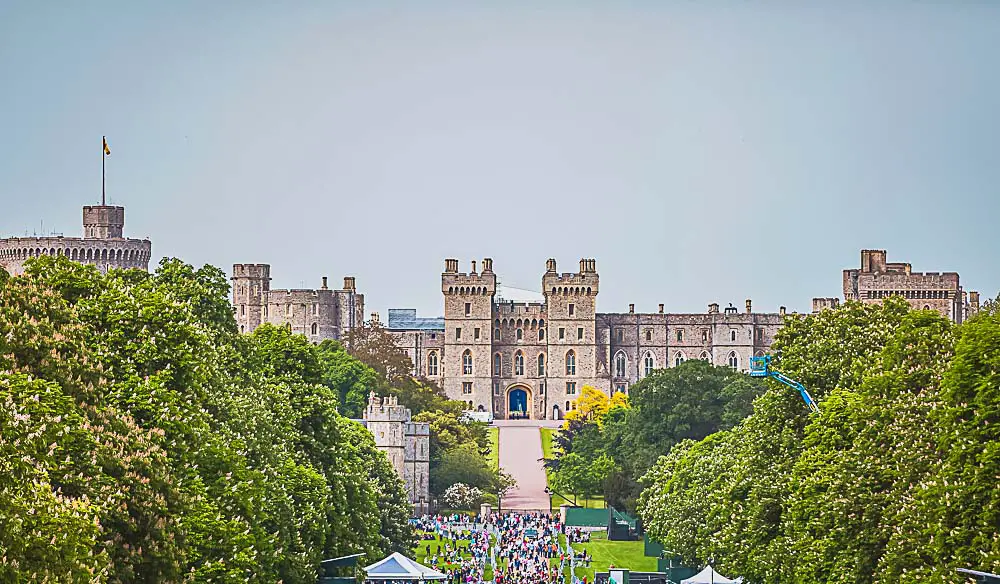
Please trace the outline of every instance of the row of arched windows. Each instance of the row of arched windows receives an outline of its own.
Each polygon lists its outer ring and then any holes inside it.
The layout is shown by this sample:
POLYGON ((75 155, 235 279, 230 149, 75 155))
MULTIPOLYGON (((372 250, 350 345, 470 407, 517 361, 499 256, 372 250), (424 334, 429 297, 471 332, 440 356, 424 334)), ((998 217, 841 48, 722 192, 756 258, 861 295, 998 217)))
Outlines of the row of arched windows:
POLYGON ((0 250, 0 257, 17 260, 24 260, 45 255, 56 256, 64 256, 76 261, 144 261, 148 259, 145 251, 137 250, 78 248, 16 248, 0 250))
POLYGON ((560 294, 564 296, 571 294, 584 294, 588 296, 592 294, 592 291, 591 287, 554 287, 550 290, 552 295, 556 295, 560 294))
POLYGON ((518 328, 529 328, 533 330, 540 327, 544 329, 545 323, 544 319, 521 319, 513 320, 515 319, 495 319, 494 323, 494 327, 511 327, 515 326, 518 328))

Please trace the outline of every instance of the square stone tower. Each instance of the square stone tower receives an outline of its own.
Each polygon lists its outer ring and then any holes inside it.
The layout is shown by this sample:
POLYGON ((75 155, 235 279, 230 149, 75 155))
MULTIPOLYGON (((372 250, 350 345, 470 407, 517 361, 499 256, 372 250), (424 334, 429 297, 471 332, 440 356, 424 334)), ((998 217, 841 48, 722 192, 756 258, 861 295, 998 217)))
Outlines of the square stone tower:
POLYGON ((542 289, 548 315, 548 364, 547 387, 549 408, 558 407, 561 414, 565 414, 566 404, 580 396, 583 385, 591 385, 607 391, 607 382, 598 378, 597 364, 596 313, 596 299, 599 292, 599 280, 595 259, 580 259, 580 272, 559 274, 556 270, 556 260, 548 259, 542 281, 542 289))
POLYGON ((241 332, 250 332, 266 321, 265 309, 270 288, 270 266, 266 264, 234 264, 233 269, 232 282, 233 302, 236 320, 241 332))
POLYGON ((449 398, 467 402, 471 411, 481 407, 487 411, 492 411, 491 385, 492 323, 494 296, 496 292, 496 276, 492 269, 492 259, 483 259, 482 273, 477 273, 475 260, 471 264, 471 270, 468 274, 458 272, 458 259, 445 259, 445 270, 442 274, 442 292, 444 296, 444 346, 442 362, 443 389, 449 398))

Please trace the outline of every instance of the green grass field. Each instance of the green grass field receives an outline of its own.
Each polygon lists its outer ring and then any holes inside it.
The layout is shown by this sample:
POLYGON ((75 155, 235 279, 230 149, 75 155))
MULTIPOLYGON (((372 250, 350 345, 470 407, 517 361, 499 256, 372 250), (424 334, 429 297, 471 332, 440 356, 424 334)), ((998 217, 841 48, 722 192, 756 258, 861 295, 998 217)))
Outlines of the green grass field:
POLYGON ((607 572, 610 565, 623 568, 627 568, 632 571, 656 571, 656 558, 644 556, 644 546, 643 541, 607 541, 605 532, 593 532, 589 543, 573 544, 574 550, 579 551, 584 548, 592 557, 589 567, 583 567, 578 564, 575 575, 579 578, 586 576, 589 583, 593 582, 595 571, 607 572))
MULTIPOLYGON (((543 454, 544 458, 549 459, 553 458, 553 436, 559 430, 548 428, 540 428, 540 436, 543 454)), ((575 501, 582 507, 587 508, 603 508, 605 504, 602 496, 588 499, 579 498, 575 501)), ((573 503, 574 502, 559 495, 553 494, 550 497, 550 510, 554 511, 558 509, 560 505, 573 503)), ((546 473, 547 483, 551 484, 551 477, 547 468, 546 473)))
POLYGON ((498 440, 498 427, 488 427, 488 435, 490 452, 488 457, 488 461, 492 468, 498 468, 499 464, 498 455, 499 457, 498 440))

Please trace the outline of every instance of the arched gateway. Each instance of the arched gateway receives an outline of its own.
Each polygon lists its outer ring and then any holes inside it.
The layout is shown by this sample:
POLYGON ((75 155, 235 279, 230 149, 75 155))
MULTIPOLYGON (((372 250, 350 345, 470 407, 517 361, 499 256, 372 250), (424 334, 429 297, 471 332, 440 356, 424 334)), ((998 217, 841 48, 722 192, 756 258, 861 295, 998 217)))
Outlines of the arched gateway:
POLYGON ((530 389, 522 385, 513 385, 507 389, 507 419, 531 419, 531 396, 530 389))

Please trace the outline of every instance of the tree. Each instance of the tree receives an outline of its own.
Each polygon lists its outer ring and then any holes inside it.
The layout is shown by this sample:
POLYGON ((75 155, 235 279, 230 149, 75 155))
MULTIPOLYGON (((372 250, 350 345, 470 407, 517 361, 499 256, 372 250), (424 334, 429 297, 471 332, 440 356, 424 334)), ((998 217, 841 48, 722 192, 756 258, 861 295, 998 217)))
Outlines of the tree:
POLYGON ((464 443, 454 446, 441 453, 439 463, 430 476, 431 490, 434 494, 441 495, 451 486, 460 483, 495 493, 497 474, 489 465, 475 444, 464 443))
POLYGON ((351 329, 343 338, 344 345, 349 354, 372 368, 392 386, 411 377, 412 363, 408 356, 398 345, 395 337, 376 319, 363 322, 361 326, 351 329))

